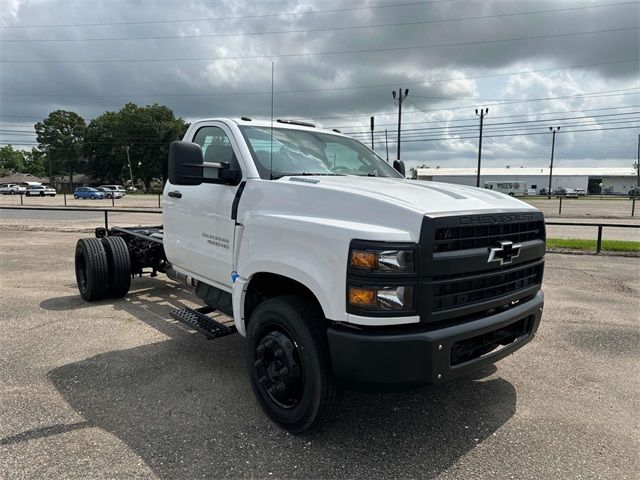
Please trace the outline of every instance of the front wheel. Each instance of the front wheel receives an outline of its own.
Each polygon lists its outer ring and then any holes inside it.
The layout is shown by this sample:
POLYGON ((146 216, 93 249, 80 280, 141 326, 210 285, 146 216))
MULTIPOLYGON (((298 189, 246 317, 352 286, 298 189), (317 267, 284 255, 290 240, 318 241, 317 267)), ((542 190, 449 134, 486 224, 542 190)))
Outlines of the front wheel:
POLYGON ((76 194, 74 194, 74 199, 79 199, 79 196, 76 194))
POLYGON ((90 198, 92 199, 96 199, 96 196, 95 195, 91 195, 90 198))
POLYGON ((340 401, 342 390, 333 376, 326 334, 326 322, 319 308, 311 302, 296 296, 289 295, 267 299, 255 309, 251 316, 247 332, 247 361, 252 388, 264 412, 274 421, 292 433, 300 433, 319 424, 333 414, 340 401))
POLYGON ((15 195, 17 193, 13 190, 11 190, 10 193, 11 195, 15 195))

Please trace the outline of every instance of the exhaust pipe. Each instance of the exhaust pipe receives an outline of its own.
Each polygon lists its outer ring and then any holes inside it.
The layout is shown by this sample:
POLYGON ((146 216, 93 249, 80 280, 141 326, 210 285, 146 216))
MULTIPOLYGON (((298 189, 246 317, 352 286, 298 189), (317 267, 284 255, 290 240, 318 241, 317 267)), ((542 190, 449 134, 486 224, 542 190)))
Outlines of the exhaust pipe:
POLYGON ((170 266, 165 270, 165 275, 172 280, 185 285, 190 288, 195 288, 197 284, 197 280, 187 275, 177 271, 170 266))

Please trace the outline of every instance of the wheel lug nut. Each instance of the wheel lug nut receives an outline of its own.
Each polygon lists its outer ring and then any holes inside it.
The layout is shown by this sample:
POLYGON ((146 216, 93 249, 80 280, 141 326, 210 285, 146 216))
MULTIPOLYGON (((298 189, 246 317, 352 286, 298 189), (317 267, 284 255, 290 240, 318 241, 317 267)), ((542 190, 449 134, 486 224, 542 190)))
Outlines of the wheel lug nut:
POLYGON ((279 373, 280 376, 284 376, 288 375, 289 371, 290 370, 286 367, 284 367, 280 369, 278 373, 279 373))

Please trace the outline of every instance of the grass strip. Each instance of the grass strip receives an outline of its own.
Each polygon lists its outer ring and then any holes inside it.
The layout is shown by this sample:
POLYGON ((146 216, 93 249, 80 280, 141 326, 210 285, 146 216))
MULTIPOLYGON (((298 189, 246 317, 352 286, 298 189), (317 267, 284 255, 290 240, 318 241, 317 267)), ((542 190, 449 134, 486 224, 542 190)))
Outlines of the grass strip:
MULTIPOLYGON (((547 248, 560 248, 582 250, 596 250, 596 240, 582 239, 557 239, 551 238, 547 240, 547 248)), ((605 251, 628 252, 640 252, 640 241, 602 240, 602 250, 605 251)))

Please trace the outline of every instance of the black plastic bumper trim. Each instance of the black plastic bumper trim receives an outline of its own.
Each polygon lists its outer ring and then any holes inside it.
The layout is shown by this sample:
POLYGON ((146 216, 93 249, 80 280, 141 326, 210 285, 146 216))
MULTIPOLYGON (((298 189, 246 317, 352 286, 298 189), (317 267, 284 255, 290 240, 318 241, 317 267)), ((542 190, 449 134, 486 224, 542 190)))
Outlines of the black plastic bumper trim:
POLYGON ((415 386, 446 381, 468 373, 495 362, 514 352, 530 341, 536 333, 541 318, 544 301, 543 292, 538 292, 532 299, 503 312, 476 320, 435 330, 422 330, 395 332, 381 331, 374 328, 358 330, 336 326, 328 328, 328 338, 334 374, 340 379, 348 383, 358 384, 402 386, 415 386), (487 354, 458 365, 451 365, 451 350, 454 344, 479 335, 501 329, 532 315, 532 321, 528 323, 529 331, 516 339, 512 343, 487 354))

